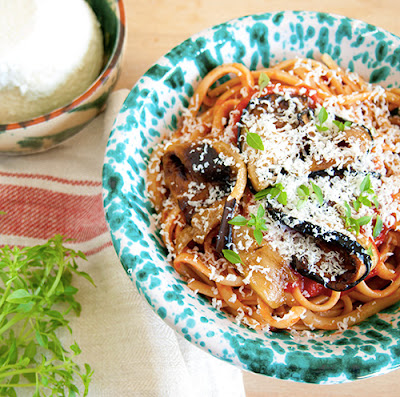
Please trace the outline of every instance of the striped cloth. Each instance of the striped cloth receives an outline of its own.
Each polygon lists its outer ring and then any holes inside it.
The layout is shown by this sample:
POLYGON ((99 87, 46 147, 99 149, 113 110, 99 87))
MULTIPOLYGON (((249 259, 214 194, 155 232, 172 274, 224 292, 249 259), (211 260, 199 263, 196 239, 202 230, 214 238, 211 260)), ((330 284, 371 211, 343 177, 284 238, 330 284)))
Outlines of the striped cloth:
MULTIPOLYGON (((0 245, 23 246, 42 244, 57 233, 74 240, 67 244, 72 248, 84 252, 88 260, 81 264, 81 268, 92 276, 97 287, 91 286, 85 279, 76 279, 78 290, 77 299, 82 305, 81 317, 72 319, 73 339, 77 341, 83 352, 79 357, 80 364, 89 363, 94 370, 89 396, 97 397, 148 396, 200 397, 219 396, 241 397, 245 396, 241 371, 208 355, 192 345, 169 328, 153 312, 136 290, 121 266, 115 253, 104 217, 101 189, 101 174, 105 148, 115 117, 127 94, 127 90, 113 92, 109 100, 107 110, 76 136, 63 144, 47 152, 28 156, 0 157, 0 210, 6 213, 0 216, 0 245)), ((71 336, 63 335, 67 340, 71 336)))

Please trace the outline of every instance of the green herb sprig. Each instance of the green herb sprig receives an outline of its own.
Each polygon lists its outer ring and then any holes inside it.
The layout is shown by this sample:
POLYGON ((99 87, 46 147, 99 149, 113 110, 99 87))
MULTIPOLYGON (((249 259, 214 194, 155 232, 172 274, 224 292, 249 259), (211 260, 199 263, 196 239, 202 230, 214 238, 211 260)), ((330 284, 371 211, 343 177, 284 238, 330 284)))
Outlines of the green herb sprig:
POLYGON ((353 205, 354 209, 358 212, 362 205, 369 207, 373 205, 377 208, 379 207, 379 203, 376 195, 372 187, 371 179, 370 178, 370 174, 367 174, 361 183, 360 188, 360 194, 357 199, 353 201, 353 205))
POLYGON ((299 199, 296 205, 297 209, 301 209, 309 198, 311 197, 311 193, 314 193, 320 205, 324 204, 324 199, 322 191, 320 187, 314 183, 312 181, 311 185, 311 189, 310 191, 309 187, 303 184, 299 186, 296 190, 297 196, 298 194, 299 199))
POLYGON ((345 226, 349 231, 355 232, 357 236, 359 235, 361 226, 362 226, 366 225, 370 223, 372 219, 372 216, 365 216, 358 218, 356 218, 352 217, 351 208, 348 202, 344 202, 345 214, 344 216, 345 226))
POLYGON ((260 191, 255 194, 255 200, 259 200, 265 198, 269 196, 271 198, 276 198, 279 203, 283 205, 287 205, 287 194, 284 189, 284 186, 280 183, 278 183, 273 186, 267 188, 260 191))
POLYGON ((339 131, 343 132, 344 131, 346 127, 350 127, 352 124, 352 122, 350 121, 346 121, 342 122, 338 120, 333 120, 333 123, 338 127, 339 131))
POLYGON ((245 217, 241 216, 237 216, 230 220, 228 223, 235 226, 247 226, 253 228, 254 237, 257 243, 261 245, 263 237, 263 233, 262 232, 267 230, 265 223, 266 222, 264 217, 265 215, 265 211, 264 207, 260 204, 257 211, 256 215, 250 213, 250 219, 246 219, 245 217))
POLYGON ((0 395, 15 397, 18 389, 32 387, 32 397, 53 396, 74 396, 79 394, 78 383, 84 386, 84 395, 87 395, 90 381, 93 372, 89 364, 84 364, 84 371, 74 362, 74 358, 82 352, 75 341, 67 350, 58 336, 58 330, 67 329, 72 333, 67 316, 72 312, 79 316, 82 308, 75 298, 77 288, 72 285, 72 275, 82 276, 93 283, 89 275, 79 270, 76 262, 78 258, 85 259, 84 254, 64 247, 64 239, 60 236, 56 236, 44 244, 25 248, 11 248, 6 246, 0 250, 0 395))

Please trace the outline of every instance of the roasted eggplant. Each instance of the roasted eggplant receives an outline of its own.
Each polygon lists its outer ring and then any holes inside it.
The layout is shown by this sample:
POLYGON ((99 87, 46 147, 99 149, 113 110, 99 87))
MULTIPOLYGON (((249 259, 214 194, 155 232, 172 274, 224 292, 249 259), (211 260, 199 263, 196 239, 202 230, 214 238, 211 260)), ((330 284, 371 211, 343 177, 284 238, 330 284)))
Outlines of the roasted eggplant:
POLYGON ((204 203, 210 195, 210 191, 212 187, 217 187, 223 195, 227 195, 231 189, 230 178, 231 180, 231 169, 218 160, 219 153, 209 144, 204 142, 200 143, 185 143, 171 146, 171 149, 167 150, 162 159, 162 163, 164 172, 166 185, 177 202, 185 217, 187 223, 190 223, 196 209, 195 203, 204 203))
POLYGON ((269 206, 267 209, 273 219, 303 235, 312 237, 313 243, 323 251, 335 251, 340 258, 340 271, 329 266, 326 266, 326 262, 322 259, 317 265, 309 266, 307 260, 293 255, 291 262, 292 268, 302 275, 315 281, 323 285, 329 289, 337 291, 345 291, 355 286, 363 280, 369 273, 371 269, 372 263, 371 257, 366 250, 355 238, 337 231, 322 227, 307 221, 301 221, 291 216, 276 210, 269 206))
MULTIPOLYGON (((232 227, 228 222, 234 215, 236 208, 236 203, 240 201, 246 186, 247 176, 245 164, 238 154, 231 150, 230 146, 222 142, 202 142, 192 142, 175 145, 165 152, 162 161, 166 185, 185 217, 187 225, 182 235, 192 236, 192 231, 196 230, 197 235, 202 232, 197 230, 196 225, 191 225, 193 219, 199 209, 203 211, 213 205, 216 201, 223 200, 224 204, 223 212, 217 217, 220 222, 220 227, 217 237, 217 251, 220 252, 231 244, 232 238, 232 227), (224 156, 230 159, 227 166, 223 159, 224 156)), ((211 219, 206 223, 214 224, 217 219, 211 219)), ((217 216, 218 211, 209 211, 213 216, 217 216)))
POLYGON ((287 96, 275 94, 269 94, 265 96, 253 99, 244 110, 238 126, 238 144, 241 151, 247 151, 246 132, 255 132, 263 137, 265 151, 249 151, 248 172, 250 181, 256 191, 262 190, 274 183, 280 173, 291 173, 297 168, 304 174, 325 170, 335 166, 345 168, 350 165, 359 157, 370 150, 373 140, 371 132, 364 126, 349 122, 338 116, 333 116, 338 128, 325 132, 326 126, 320 127, 312 102, 308 97, 299 95, 287 96), (331 157, 329 149, 324 154, 325 146, 315 145, 320 137, 328 140, 338 149, 338 157, 331 157), (321 129, 311 128, 303 128, 310 123, 317 125, 321 129), (290 157, 290 161, 284 161, 281 157, 286 155, 290 157), (305 165, 301 167, 297 167, 301 163, 305 165))

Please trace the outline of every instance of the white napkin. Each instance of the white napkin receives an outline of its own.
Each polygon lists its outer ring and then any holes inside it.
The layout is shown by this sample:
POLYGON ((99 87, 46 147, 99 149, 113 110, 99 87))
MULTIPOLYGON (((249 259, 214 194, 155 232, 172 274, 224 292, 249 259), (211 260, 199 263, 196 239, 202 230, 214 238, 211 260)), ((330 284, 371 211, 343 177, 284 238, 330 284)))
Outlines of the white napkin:
POLYGON ((129 90, 115 91, 110 97, 106 111, 100 115, 75 137, 48 152, 22 157, 0 157, 0 209, 5 210, 6 215, 0 218, 0 245, 31 245, 43 243, 56 232, 76 240, 69 245, 86 253, 88 260, 81 263, 81 268, 93 277, 96 288, 83 279, 75 280, 79 291, 76 298, 82 305, 81 317, 72 319, 73 338, 81 348, 80 363, 89 363, 94 371, 89 396, 101 397, 126 396, 160 396, 189 397, 228 396, 232 397, 245 396, 242 374, 240 370, 209 355, 187 341, 163 323, 139 294, 121 266, 113 248, 102 210, 101 175, 105 146, 115 118, 129 90))

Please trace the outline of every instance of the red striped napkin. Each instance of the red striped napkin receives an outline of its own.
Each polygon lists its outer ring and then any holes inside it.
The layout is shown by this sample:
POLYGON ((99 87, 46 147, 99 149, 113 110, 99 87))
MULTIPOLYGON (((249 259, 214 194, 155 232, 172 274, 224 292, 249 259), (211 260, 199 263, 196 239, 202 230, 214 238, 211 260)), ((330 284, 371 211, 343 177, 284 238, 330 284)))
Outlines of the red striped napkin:
POLYGON ((128 92, 123 90, 112 93, 109 99, 106 111, 100 115, 76 136, 63 144, 46 152, 28 156, 0 157, 0 210, 6 213, 0 216, 0 246, 8 245, 29 246, 43 243, 58 233, 72 239, 68 246, 86 253, 87 259, 80 267, 92 276, 97 287, 92 286, 85 280, 77 279, 78 299, 82 306, 81 316, 71 321, 73 336, 83 351, 79 358, 81 363, 89 363, 94 370, 89 396, 97 397, 130 396, 189 396, 198 397, 221 396, 239 397, 245 396, 241 371, 208 355, 190 344, 163 323, 138 293, 124 271, 115 253, 104 217, 101 188, 101 174, 106 143, 115 118, 128 92))

